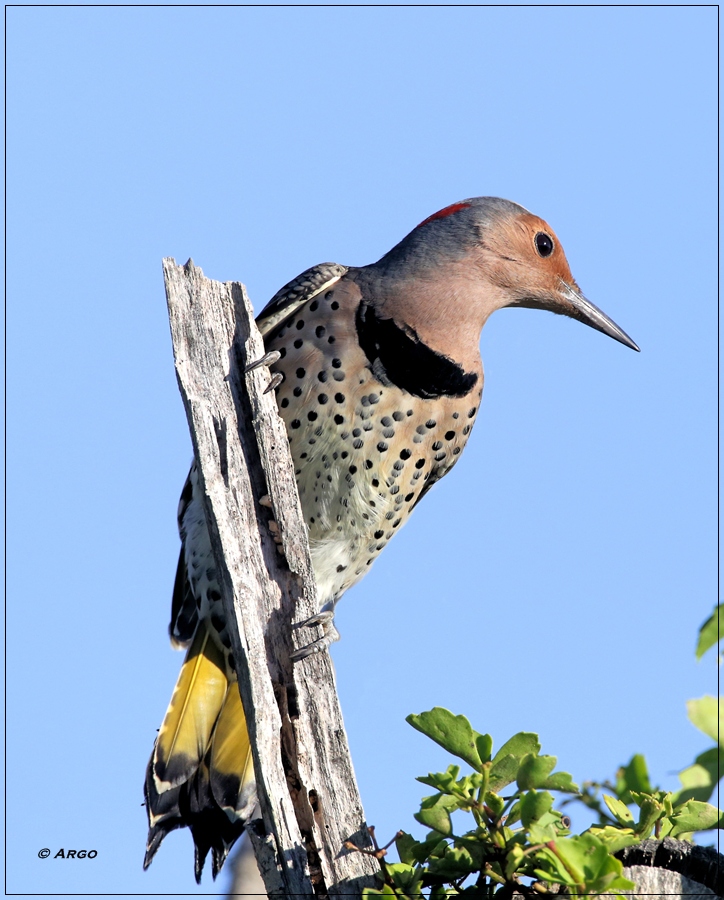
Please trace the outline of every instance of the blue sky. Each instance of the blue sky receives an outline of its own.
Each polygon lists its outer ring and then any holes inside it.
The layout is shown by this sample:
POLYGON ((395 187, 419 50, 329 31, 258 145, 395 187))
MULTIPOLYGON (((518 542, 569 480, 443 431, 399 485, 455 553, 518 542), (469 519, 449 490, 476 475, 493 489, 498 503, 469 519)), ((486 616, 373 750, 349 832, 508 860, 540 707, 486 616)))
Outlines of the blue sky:
MULTIPOLYGON (((501 310, 486 326, 481 342, 487 378, 481 416, 462 459, 337 610, 342 640, 332 651, 353 757, 367 816, 385 841, 399 828, 420 832, 411 815, 427 790, 413 778, 448 764, 442 751, 404 723, 405 715, 440 704, 465 715, 499 745, 517 730, 539 731, 544 746, 576 780, 609 776, 636 751, 646 754, 654 779, 668 788, 708 741, 686 721, 685 700, 716 689, 714 661, 692 659, 696 632, 716 601, 716 8, 62 8, 8 10, 8 363, 9 367, 8 772, 8 890, 27 892, 195 893, 189 833, 171 834, 147 874, 141 871, 146 828, 141 802, 144 768, 182 660, 165 637, 177 554, 176 503, 190 460, 190 441, 175 380, 161 272, 161 257, 192 258, 213 279, 244 281, 258 310, 281 285, 310 265, 329 260, 358 266, 376 260, 427 215, 456 200, 485 193, 513 199, 551 222, 583 291, 640 343, 640 355, 575 322, 530 310, 501 310), (42 847, 97 849, 94 861, 39 860, 42 847)), ((223 892, 227 880, 207 877, 199 890, 223 892)))

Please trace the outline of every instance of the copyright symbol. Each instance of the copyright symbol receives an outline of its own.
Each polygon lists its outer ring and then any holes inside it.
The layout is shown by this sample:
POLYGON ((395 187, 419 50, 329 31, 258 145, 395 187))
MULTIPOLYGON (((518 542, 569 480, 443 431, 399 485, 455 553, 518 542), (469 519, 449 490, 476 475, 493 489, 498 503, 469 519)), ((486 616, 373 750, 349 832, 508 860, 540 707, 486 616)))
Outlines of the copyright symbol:
POLYGON ((42 848, 38 853, 38 857, 43 858, 48 858, 50 855, 50 850, 46 848, 42 848))

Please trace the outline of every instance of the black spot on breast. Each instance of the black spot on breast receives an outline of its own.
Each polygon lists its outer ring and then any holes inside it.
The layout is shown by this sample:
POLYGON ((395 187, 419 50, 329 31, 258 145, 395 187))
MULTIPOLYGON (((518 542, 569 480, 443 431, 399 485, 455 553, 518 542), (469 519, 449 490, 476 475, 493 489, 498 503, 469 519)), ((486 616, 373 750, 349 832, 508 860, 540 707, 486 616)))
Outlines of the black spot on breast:
POLYGON ((340 425, 344 423, 344 417, 338 414, 334 416, 334 420, 336 424, 340 425))
POLYGON ((300 387, 295 387, 293 391, 294 396, 297 397, 301 396, 302 392, 302 388, 300 387))
POLYGON ((327 375, 326 371, 320 371, 317 376, 319 381, 323 383, 327 381, 327 375))
POLYGON ((315 333, 318 338, 319 338, 323 337, 326 331, 326 329, 322 324, 315 329, 315 333))
POLYGON ((327 403, 328 401, 328 397, 325 393, 320 393, 318 396, 318 402, 323 405, 327 403))
POLYGON ((303 346, 303 340, 301 338, 294 340, 294 346, 297 350, 303 346))
POLYGON ((304 327, 304 321, 300 319, 300 320, 297 321, 296 326, 297 329, 300 330, 304 327))
POLYGON ((283 409, 289 406, 289 399, 285 397, 281 401, 280 405, 283 409))
POLYGON ((303 367, 299 367, 296 371, 296 376, 299 378, 304 378, 306 373, 304 368, 303 367))
POLYGON ((467 372, 450 358, 436 352, 422 342, 414 329, 400 327, 391 319, 380 318, 371 306, 363 302, 359 305, 356 315, 356 326, 359 343, 367 358, 370 368, 379 381, 388 386, 393 384, 414 396, 430 399, 442 396, 461 397, 469 393, 479 379, 477 373, 467 372))

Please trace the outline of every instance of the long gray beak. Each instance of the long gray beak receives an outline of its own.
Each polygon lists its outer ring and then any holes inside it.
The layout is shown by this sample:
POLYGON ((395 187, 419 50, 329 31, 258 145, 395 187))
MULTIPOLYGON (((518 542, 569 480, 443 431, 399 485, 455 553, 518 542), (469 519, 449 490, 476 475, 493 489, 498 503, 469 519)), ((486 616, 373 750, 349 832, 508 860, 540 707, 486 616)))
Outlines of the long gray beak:
POLYGON ((641 350, 634 341, 611 319, 592 303, 578 290, 563 282, 561 286, 561 292, 563 296, 574 308, 573 317, 638 352, 641 350))

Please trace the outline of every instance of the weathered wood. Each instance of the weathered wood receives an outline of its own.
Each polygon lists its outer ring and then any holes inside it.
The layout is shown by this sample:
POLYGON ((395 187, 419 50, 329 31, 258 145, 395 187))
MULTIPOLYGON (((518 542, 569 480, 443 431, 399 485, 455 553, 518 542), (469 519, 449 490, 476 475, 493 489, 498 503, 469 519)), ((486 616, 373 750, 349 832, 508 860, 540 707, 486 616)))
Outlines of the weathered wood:
POLYGON ((662 840, 649 839, 621 850, 616 855, 624 864, 624 875, 636 883, 636 891, 623 895, 632 897, 647 895, 651 897, 678 896, 724 896, 724 857, 713 847, 705 847, 667 837, 662 840))
MULTIPOLYGON (((271 377, 264 366, 245 373, 246 364, 263 356, 264 349, 243 284, 212 282, 190 260, 184 267, 167 258, 163 264, 177 375, 200 468, 206 516, 212 540, 251 741, 262 818, 249 829, 268 893, 275 896, 359 896, 363 887, 373 884, 377 864, 366 856, 341 849, 346 840, 369 847, 364 815, 353 771, 329 656, 322 652, 293 666, 289 659, 293 647, 291 624, 317 612, 316 588, 285 427, 277 412, 273 393, 263 394, 271 377), (269 519, 276 521, 284 552, 282 558, 269 531, 269 519), (271 511, 258 503, 265 493, 271 497, 271 511)), ((316 637, 313 631, 304 629, 302 644, 316 637)))

